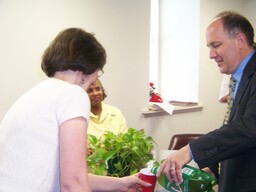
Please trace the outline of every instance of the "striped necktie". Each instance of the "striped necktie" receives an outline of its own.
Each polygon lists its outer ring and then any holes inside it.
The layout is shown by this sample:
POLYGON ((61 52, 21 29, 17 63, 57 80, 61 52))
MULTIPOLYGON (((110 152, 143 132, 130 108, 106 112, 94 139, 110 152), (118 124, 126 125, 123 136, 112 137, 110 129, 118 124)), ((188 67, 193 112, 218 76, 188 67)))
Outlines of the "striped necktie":
POLYGON ((232 75, 229 82, 229 91, 228 100, 227 105, 228 103, 227 109, 224 120, 224 124, 227 124, 229 119, 230 114, 234 99, 234 93, 236 84, 236 80, 232 75))
MULTIPOLYGON (((234 93, 236 85, 236 80, 232 75, 229 82, 229 91, 228 100, 227 105, 228 103, 227 109, 224 120, 223 124, 227 124, 229 119, 230 114, 234 99, 234 93)), ((221 163, 221 162, 219 162, 218 165, 218 171, 220 175, 221 163)))

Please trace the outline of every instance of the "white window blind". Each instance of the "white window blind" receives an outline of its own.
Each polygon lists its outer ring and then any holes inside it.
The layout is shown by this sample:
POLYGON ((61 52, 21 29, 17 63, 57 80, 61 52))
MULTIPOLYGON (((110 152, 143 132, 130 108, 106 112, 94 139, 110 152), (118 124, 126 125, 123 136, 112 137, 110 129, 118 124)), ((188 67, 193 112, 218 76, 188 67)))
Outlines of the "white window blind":
POLYGON ((198 92, 199 70, 199 51, 200 19, 200 0, 151 0, 151 32, 150 67, 150 82, 154 83, 158 91, 165 100, 170 100, 189 101, 198 102, 198 92))

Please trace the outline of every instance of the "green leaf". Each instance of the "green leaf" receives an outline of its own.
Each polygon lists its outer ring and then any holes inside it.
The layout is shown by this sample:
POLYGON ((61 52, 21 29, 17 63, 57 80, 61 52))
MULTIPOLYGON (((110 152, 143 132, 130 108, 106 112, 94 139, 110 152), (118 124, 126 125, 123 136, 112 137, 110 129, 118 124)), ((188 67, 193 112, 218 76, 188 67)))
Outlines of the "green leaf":
POLYGON ((106 171, 106 162, 110 161, 114 162, 114 158, 118 158, 118 162, 114 163, 115 170, 110 176, 120 177, 124 176, 128 172, 132 174, 139 171, 141 168, 146 167, 147 162, 153 159, 152 151, 154 147, 155 143, 152 137, 146 136, 144 130, 138 130, 133 128, 129 128, 127 133, 115 135, 113 132, 108 131, 98 139, 94 136, 88 135, 89 146, 93 150, 93 154, 87 157, 87 163, 90 171, 98 175, 103 175, 106 171))

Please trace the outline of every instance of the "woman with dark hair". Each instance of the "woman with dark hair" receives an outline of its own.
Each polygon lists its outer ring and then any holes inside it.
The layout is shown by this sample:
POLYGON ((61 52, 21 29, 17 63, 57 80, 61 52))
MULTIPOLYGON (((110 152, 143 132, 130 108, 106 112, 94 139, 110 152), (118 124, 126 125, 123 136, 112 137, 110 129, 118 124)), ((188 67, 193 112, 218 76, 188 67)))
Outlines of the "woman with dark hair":
POLYGON ((85 90, 95 81, 106 63, 106 54, 104 49, 92 34, 78 28, 70 28, 61 32, 53 41, 45 51, 43 56, 41 65, 42 69, 49 78, 40 83, 20 97, 9 110, 2 121, 0 126, 0 191, 9 192, 17 191, 36 192, 61 192, 96 191, 137 191, 140 185, 149 185, 135 176, 131 176, 123 178, 102 177, 88 174, 86 162, 86 145, 87 141, 85 135, 87 130, 90 110, 90 100, 85 90))
POLYGON ((103 100, 107 97, 105 90, 102 85, 101 81, 97 78, 96 82, 91 85, 87 91, 88 94, 90 99, 91 105, 91 109, 89 125, 87 133, 95 136, 99 138, 99 137, 107 131, 110 131, 116 134, 128 132, 128 129, 126 125, 126 121, 124 117, 119 109, 111 105, 106 104, 103 100))

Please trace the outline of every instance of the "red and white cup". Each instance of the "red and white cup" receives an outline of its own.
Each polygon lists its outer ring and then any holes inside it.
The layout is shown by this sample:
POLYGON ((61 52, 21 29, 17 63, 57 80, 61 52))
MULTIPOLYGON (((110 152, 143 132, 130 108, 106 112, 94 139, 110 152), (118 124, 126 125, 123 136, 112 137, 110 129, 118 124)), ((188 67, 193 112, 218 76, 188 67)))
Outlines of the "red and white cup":
POLYGON ((143 192, 154 192, 154 190, 156 182, 156 177, 151 171, 149 168, 144 168, 140 170, 139 177, 140 179, 147 182, 151 184, 153 186, 147 187, 143 187, 142 185, 143 192))

